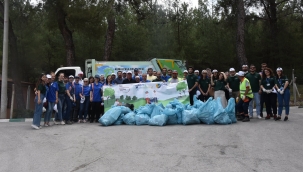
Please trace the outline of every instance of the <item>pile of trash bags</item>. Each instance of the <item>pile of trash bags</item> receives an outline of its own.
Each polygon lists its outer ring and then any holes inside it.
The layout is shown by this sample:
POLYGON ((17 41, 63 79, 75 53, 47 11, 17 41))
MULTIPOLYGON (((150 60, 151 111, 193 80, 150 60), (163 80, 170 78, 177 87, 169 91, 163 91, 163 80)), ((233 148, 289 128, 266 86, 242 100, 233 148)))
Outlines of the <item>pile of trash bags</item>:
POLYGON ((128 107, 122 106, 113 106, 98 120, 103 126, 118 125, 124 124, 129 125, 143 125, 160 126, 181 124, 186 125, 203 123, 204 124, 223 124, 221 125, 236 123, 237 121, 235 115, 235 102, 234 98, 230 98, 228 102, 228 106, 224 109, 221 103, 220 98, 214 99, 210 98, 205 102, 203 102, 194 97, 194 105, 192 106, 188 104, 185 105, 181 103, 176 99, 168 103, 165 107, 161 104, 147 104, 138 108, 133 111, 128 107))

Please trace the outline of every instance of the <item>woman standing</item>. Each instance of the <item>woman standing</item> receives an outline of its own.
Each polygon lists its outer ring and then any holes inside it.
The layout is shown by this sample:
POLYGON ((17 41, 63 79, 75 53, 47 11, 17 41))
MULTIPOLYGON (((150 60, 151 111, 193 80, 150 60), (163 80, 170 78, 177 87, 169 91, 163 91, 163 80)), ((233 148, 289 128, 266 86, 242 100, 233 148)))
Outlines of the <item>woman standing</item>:
POLYGON ((210 85, 210 81, 207 77, 207 71, 205 70, 203 70, 201 74, 202 75, 199 80, 199 84, 198 89, 200 90, 201 94, 199 97, 200 100, 204 102, 208 100, 209 96, 210 85))
MULTIPOLYGON (((88 121, 90 121, 90 117, 92 113, 92 102, 89 101, 88 114, 88 121)), ((89 86, 91 86, 94 82, 94 78, 95 77, 91 76, 89 78, 89 86)))
POLYGON ((218 78, 219 79, 214 81, 213 73, 211 79, 211 84, 214 88, 214 98, 220 97, 221 98, 221 102, 224 109, 227 105, 227 101, 225 95, 225 87, 227 84, 226 80, 226 76, 224 72, 221 72, 218 77, 218 78))
POLYGON ((56 115, 54 123, 57 124, 65 125, 65 122, 63 120, 63 113, 64 109, 63 108, 63 104, 65 100, 65 96, 66 90, 63 80, 64 82, 64 73, 60 73, 58 79, 57 84, 58 82, 58 98, 57 105, 58 113, 56 113, 56 115))
POLYGON ((37 93, 35 99, 35 110, 33 120, 32 128, 37 129, 37 130, 42 128, 40 124, 41 120, 42 111, 43 105, 43 103, 42 103, 46 93, 46 89, 45 84, 47 79, 45 75, 46 74, 41 74, 38 81, 36 85, 36 91, 37 93))
POLYGON ((278 112, 278 116, 276 119, 276 120, 280 120, 281 118, 283 108, 283 104, 284 102, 285 112, 285 116, 284 121, 286 121, 288 120, 289 110, 290 90, 289 87, 289 82, 287 76, 283 75, 283 71, 282 68, 278 67, 276 71, 277 73, 276 82, 275 86, 278 91, 278 95, 277 93, 278 99, 278 105, 279 103, 278 112))
POLYGON ((114 85, 114 83, 111 76, 112 75, 108 75, 107 77, 104 85, 108 85, 109 86, 114 85))
MULTIPOLYGON (((78 120, 79 118, 78 123, 82 123, 80 122, 86 123, 86 119, 88 112, 89 105, 90 99, 90 94, 91 86, 89 86, 88 82, 89 82, 88 78, 84 78, 83 82, 83 86, 81 86, 80 94, 79 94, 81 99, 80 102, 80 110, 78 120)), ((92 119, 91 116, 90 119, 92 119)))
POLYGON ((265 101, 267 115, 265 119, 269 119, 271 118, 269 117, 274 114, 274 119, 278 118, 277 117, 277 96, 275 88, 275 79, 272 70, 269 68, 265 68, 262 75, 261 86, 260 86, 263 91, 264 103, 265 101), (273 110, 273 114, 272 115, 272 110, 273 110))
MULTIPOLYGON (((100 118, 101 110, 101 104, 102 98, 101 100, 102 95, 101 94, 103 84, 99 83, 100 78, 99 75, 95 75, 95 82, 91 85, 90 96, 90 100, 92 103, 92 114, 90 118, 90 123, 93 123, 94 119, 97 123, 99 119, 100 118)), ((110 81, 112 80, 108 79, 112 77, 110 75, 107 79, 106 85, 107 84, 112 82, 110 81)))

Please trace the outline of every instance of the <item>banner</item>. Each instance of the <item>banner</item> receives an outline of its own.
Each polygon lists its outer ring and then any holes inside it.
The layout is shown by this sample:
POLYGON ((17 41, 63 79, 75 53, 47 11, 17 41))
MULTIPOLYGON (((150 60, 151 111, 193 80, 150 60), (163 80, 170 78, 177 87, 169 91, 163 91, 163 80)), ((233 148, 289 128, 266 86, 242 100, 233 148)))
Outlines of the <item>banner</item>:
POLYGON ((104 105, 105 111, 109 110, 113 104, 119 104, 123 105, 127 103, 130 104, 134 104, 135 109, 148 103, 162 103, 164 106, 176 98, 181 102, 185 104, 189 103, 189 99, 188 86, 186 81, 182 81, 177 83, 159 82, 140 83, 132 84, 122 84, 110 86, 103 86, 103 93, 104 105))

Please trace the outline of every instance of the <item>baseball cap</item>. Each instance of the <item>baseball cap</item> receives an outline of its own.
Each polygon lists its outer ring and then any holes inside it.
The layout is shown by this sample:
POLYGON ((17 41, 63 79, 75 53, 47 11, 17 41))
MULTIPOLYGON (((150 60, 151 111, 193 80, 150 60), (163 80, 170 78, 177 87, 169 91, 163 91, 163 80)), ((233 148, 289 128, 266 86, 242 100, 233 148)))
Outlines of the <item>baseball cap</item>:
POLYGON ((134 77, 137 78, 141 78, 138 76, 134 77))
POLYGON ((205 73, 207 74, 207 70, 202 70, 202 74, 205 73))
POLYGON ((184 70, 183 73, 188 73, 188 71, 186 70, 184 70))
POLYGON ((100 78, 100 76, 99 75, 95 75, 95 78, 100 78))
POLYGON ((138 70, 138 68, 135 68, 134 71, 137 72, 138 70))
POLYGON ((127 74, 132 74, 132 72, 131 71, 127 71, 127 74))
POLYGON ((84 78, 83 81, 88 81, 88 78, 84 78))
POLYGON ((51 75, 47 74, 46 77, 49 79, 51 79, 51 75))
POLYGON ((83 75, 83 72, 81 71, 77 74, 79 75, 83 75))
POLYGON ((235 71, 235 69, 234 68, 230 68, 229 71, 235 71))
POLYGON ((279 67, 275 70, 278 71, 282 71, 284 70, 280 67, 279 67))
POLYGON ((126 74, 128 72, 124 71, 121 73, 125 74, 124 73, 126 74))
POLYGON ((197 71, 199 74, 199 70, 195 70, 194 72, 196 73, 197 71))
POLYGON ((246 74, 242 71, 240 71, 235 75, 240 76, 244 76, 246 74))
POLYGON ((213 73, 218 72, 215 68, 212 72, 213 73))
POLYGON ((113 75, 117 75, 114 73, 110 74, 113 75))
POLYGON ((248 65, 242 65, 242 67, 248 67, 248 65))
POLYGON ((173 70, 172 73, 179 73, 175 70, 173 70))
POLYGON ((70 75, 69 78, 74 78, 74 76, 72 75, 70 75))

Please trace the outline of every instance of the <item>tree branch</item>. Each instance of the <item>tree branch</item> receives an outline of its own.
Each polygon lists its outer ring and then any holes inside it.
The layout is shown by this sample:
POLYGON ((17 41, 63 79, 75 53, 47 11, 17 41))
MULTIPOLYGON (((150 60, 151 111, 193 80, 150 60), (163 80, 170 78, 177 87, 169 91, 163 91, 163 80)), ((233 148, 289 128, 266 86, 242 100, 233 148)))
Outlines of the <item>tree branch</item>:
POLYGON ((268 17, 271 18, 270 14, 267 7, 266 8, 266 3, 265 5, 264 0, 261 0, 261 2, 263 5, 265 10, 268 17))

